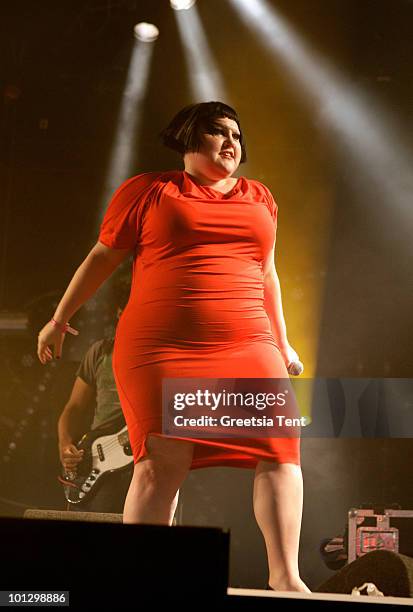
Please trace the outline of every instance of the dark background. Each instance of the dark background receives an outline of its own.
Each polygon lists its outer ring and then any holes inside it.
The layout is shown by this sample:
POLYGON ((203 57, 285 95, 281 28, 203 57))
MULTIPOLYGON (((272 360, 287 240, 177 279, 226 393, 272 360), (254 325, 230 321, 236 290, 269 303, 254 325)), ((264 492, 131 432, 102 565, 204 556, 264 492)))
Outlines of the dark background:
MULTIPOLYGON (((29 317, 29 329, 20 332, 0 331, 0 442, 1 514, 19 514, 26 507, 64 507, 57 483, 56 421, 69 394, 76 365, 86 345, 110 330, 114 314, 95 297, 71 322, 83 331, 82 344, 68 337, 63 362, 46 370, 35 359, 36 334, 48 319, 74 272, 96 240, 99 221, 102 216, 102 192, 133 40, 132 29, 137 21, 154 21, 162 33, 154 48, 149 83, 135 148, 134 173, 178 167, 180 159, 160 145, 156 135, 179 108, 192 101, 183 51, 173 13, 165 0, 93 2, 3 2, 0 9, 0 71, 2 99, 0 189, 0 311, 9 315, 22 312, 29 317)), ((412 316, 411 240, 405 237, 413 214, 408 210, 405 224, 396 226, 397 212, 377 186, 372 186, 331 132, 324 126, 317 111, 291 79, 285 65, 276 63, 225 0, 198 0, 197 8, 226 89, 244 124, 250 161, 241 171, 266 183, 276 195, 280 210, 276 263, 283 285, 287 321, 292 320, 290 339, 298 348, 303 343, 313 373, 324 377, 412 377, 412 316), (299 325, 313 301, 313 292, 321 292, 311 328, 299 325), (321 201, 328 201, 331 220, 327 233, 319 215, 325 210, 321 201), (307 336, 316 337, 318 342, 306 346, 307 336), (317 247, 321 234, 327 247, 317 247)), ((391 124, 411 150, 413 127, 412 39, 413 3, 408 0, 275 0, 270 2, 313 49, 386 111, 391 124)), ((303 440, 303 467, 306 491, 302 543, 302 575, 313 587, 330 573, 318 557, 319 540, 342 532, 348 507, 368 501, 413 507, 410 472, 411 440, 303 440)), ((265 583, 265 550, 248 510, 252 475, 249 471, 208 469, 191 474, 182 495, 182 520, 189 523, 225 525, 232 528, 232 585, 261 586, 265 583)))

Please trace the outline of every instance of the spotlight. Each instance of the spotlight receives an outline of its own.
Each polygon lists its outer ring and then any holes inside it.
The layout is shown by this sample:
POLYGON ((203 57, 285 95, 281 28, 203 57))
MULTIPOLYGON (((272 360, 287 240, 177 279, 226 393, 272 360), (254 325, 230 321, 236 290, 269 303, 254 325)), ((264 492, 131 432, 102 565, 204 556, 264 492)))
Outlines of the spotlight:
POLYGON ((186 10, 190 8, 194 5, 196 0, 170 0, 170 4, 173 9, 178 10, 186 10))
MULTIPOLYGON (((351 158, 346 158, 346 167, 350 161, 356 162, 359 178, 365 191, 370 183, 375 189, 374 196, 369 197, 374 215, 378 209, 376 192, 378 188, 389 208, 392 220, 396 220, 399 213, 409 216, 397 227, 393 225, 392 233, 411 225, 411 195, 413 190, 412 173, 413 161, 410 151, 411 147, 407 147, 392 126, 392 120, 388 121, 388 114, 375 99, 368 99, 367 94, 344 77, 326 60, 308 46, 268 0, 229 0, 248 27, 254 28, 258 40, 262 40, 265 46, 272 51, 274 59, 283 62, 312 102, 317 104, 317 113, 326 125, 334 130, 334 142, 341 141, 351 153, 351 158), (371 182, 365 180, 368 176, 371 182)), ((389 224, 382 224, 387 236, 389 236, 389 224)), ((409 233, 407 245, 411 246, 411 237, 409 233)), ((400 234, 397 241, 401 244, 400 234)))
POLYGON ((137 40, 144 42, 152 42, 156 40, 159 35, 159 29, 153 24, 148 23, 144 22, 141 22, 134 26, 134 35, 137 40))
POLYGON ((176 21, 180 35, 185 51, 185 60, 187 65, 188 77, 192 91, 192 97, 193 101, 201 102, 207 99, 228 99, 220 72, 210 48, 203 26, 202 22, 195 6, 191 11, 178 10, 174 11, 176 21))

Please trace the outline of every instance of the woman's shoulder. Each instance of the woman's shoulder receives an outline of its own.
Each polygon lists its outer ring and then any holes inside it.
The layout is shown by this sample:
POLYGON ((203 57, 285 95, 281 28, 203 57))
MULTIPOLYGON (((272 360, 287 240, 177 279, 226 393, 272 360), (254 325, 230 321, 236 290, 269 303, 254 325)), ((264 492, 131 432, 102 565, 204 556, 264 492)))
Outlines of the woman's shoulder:
POLYGON ((248 185, 250 192, 257 197, 261 196, 266 200, 272 203, 274 199, 270 189, 265 184, 258 180, 254 179, 246 178, 244 177, 248 185))
POLYGON ((278 207, 271 191, 265 184, 258 180, 254 179, 246 179, 248 185, 248 189, 250 193, 253 200, 263 202, 265 203, 272 217, 276 219, 278 207))
POLYGON ((253 189, 259 192, 267 194, 270 190, 269 189, 265 184, 258 180, 244 177, 251 189, 253 189))
POLYGON ((156 171, 154 172, 146 172, 135 175, 123 181, 118 187, 114 193, 111 201, 112 207, 118 208, 122 208, 133 206, 144 201, 153 194, 157 192, 158 188, 162 188, 172 177, 179 173, 175 171, 156 171))
POLYGON ((157 171, 141 173, 133 176, 125 181, 123 185, 128 185, 139 187, 144 187, 149 186, 155 183, 164 183, 179 177, 182 173, 176 170, 169 170, 167 171, 157 171))

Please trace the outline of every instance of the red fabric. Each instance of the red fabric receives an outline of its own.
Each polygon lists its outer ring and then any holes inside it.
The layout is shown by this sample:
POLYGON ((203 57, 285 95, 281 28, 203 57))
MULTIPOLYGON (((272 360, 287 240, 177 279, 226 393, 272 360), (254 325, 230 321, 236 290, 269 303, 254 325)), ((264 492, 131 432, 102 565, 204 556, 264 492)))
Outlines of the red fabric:
MULTIPOLYGON (((273 247, 276 230, 277 207, 268 189, 257 181, 241 177, 231 192, 224 195, 209 187, 197 185, 186 172, 174 171, 165 173, 148 173, 133 177, 120 186, 109 205, 102 223, 99 240, 110 248, 135 249, 132 285, 129 301, 118 323, 113 356, 114 374, 131 441, 135 463, 146 454, 145 441, 148 433, 162 433, 162 381, 163 377, 248 378, 287 378, 288 374, 271 332, 270 323, 264 308, 263 262, 273 247)), ((220 465, 254 467, 259 460, 299 463, 299 439, 248 439, 217 438, 195 441, 192 468, 220 465)))

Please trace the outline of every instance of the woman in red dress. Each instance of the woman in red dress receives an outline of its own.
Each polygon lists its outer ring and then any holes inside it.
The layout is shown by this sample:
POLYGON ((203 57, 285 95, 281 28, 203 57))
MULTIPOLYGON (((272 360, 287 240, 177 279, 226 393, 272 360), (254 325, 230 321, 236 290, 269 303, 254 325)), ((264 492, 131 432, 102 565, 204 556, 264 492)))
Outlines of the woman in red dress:
POLYGON ((269 584, 273 589, 308 591, 298 574, 298 552, 302 507, 302 483, 298 438, 173 438, 162 434, 162 379, 170 378, 288 378, 287 366, 299 358, 288 342, 282 307, 280 287, 274 263, 277 207, 269 190, 257 180, 232 177, 241 162, 246 160, 245 145, 237 113, 230 107, 217 101, 188 106, 179 112, 162 134, 164 144, 183 154, 185 171, 144 173, 125 181, 114 194, 104 217, 97 243, 75 274, 52 319, 39 333, 38 354, 42 364, 55 357, 60 357, 65 331, 74 332, 67 321, 127 256, 134 254, 133 277, 129 301, 118 324, 113 357, 113 368, 134 454, 134 473, 124 509, 124 522, 170 524, 176 507, 178 492, 189 469, 220 465, 255 468, 253 500, 256 519, 265 539, 269 565, 269 584))

